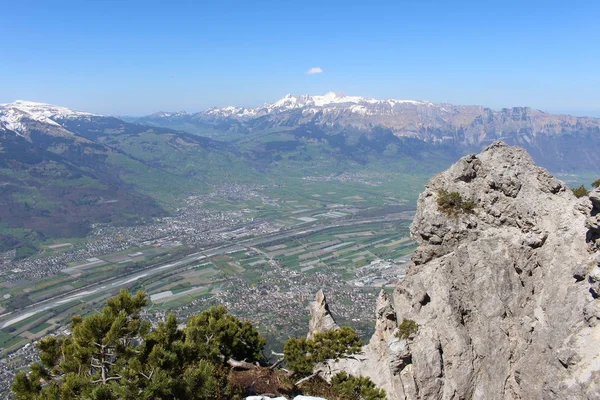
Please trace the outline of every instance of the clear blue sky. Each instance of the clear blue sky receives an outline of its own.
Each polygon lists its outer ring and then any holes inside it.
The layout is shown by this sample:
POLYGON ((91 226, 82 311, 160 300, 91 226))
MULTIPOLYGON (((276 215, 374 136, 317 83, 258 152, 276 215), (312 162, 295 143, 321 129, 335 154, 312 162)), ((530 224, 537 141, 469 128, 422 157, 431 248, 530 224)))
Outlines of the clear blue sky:
POLYGON ((330 90, 379 98, 419 99, 460 104, 480 104, 496 108, 525 105, 553 112, 600 116, 600 1, 511 0, 497 1, 422 0, 402 1, 240 1, 54 1, 0 0, 0 104, 20 99, 52 103, 95 112, 118 114, 143 114, 161 110, 199 111, 213 105, 255 106, 287 94, 322 94, 330 90), (306 74, 314 66, 324 70, 319 74, 306 74))

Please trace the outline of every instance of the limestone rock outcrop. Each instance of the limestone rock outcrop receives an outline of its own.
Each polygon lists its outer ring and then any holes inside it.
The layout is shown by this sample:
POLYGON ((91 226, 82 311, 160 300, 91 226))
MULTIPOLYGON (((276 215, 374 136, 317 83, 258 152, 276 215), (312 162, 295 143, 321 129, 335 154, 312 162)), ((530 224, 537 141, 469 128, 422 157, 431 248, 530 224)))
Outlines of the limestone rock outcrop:
POLYGON ((376 333, 359 356, 327 363, 322 369, 325 376, 340 370, 367 376, 387 391, 389 399, 600 399, 600 274, 598 246, 600 231, 597 216, 600 209, 600 190, 578 200, 564 184, 536 165, 523 149, 496 142, 485 149, 481 154, 464 157, 448 170, 432 178, 419 198, 417 212, 410 232, 418 246, 405 279, 395 290, 392 302, 380 296, 376 333), (407 338, 400 340, 394 332, 404 319, 415 321, 419 329, 407 338), (452 212, 442 206, 444 193, 453 195, 452 212))
POLYGON ((377 386, 385 389, 388 400, 400 400, 405 399, 404 394, 405 390, 398 373, 407 367, 410 371, 411 357, 406 339, 400 339, 396 337, 397 327, 396 315, 390 298, 383 290, 377 298, 376 315, 376 326, 375 331, 369 343, 362 348, 362 352, 349 357, 330 361, 317 365, 316 369, 324 379, 328 381, 339 372, 344 372, 356 376, 368 376, 377 386))
POLYGON ((321 289, 317 293, 314 301, 310 303, 310 313, 311 317, 309 323, 309 330, 307 335, 307 339, 312 339, 316 333, 320 333, 332 330, 339 329, 339 327, 335 321, 331 313, 325 296, 321 289))
POLYGON ((597 188, 589 193, 589 198, 592 204, 592 209, 589 217, 586 221, 586 227, 588 228, 587 239, 592 249, 596 250, 600 250, 600 188, 597 188))

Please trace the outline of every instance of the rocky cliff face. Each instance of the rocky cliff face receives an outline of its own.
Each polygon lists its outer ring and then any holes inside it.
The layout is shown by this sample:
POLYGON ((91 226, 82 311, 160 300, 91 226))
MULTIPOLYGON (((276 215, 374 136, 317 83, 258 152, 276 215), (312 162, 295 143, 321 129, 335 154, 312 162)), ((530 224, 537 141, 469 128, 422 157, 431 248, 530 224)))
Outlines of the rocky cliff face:
POLYGON ((321 289, 317 293, 314 301, 309 304, 311 318, 309 322, 309 331, 307 335, 307 339, 313 339, 315 334, 339 329, 339 327, 335 321, 331 313, 325 296, 321 289))
POLYGON ((596 191, 588 198, 577 199, 564 185, 545 170, 536 166, 524 150, 497 142, 486 148, 481 154, 464 157, 448 170, 432 178, 420 198, 411 233, 419 245, 406 278, 395 291, 393 301, 381 296, 378 302, 378 319, 376 333, 363 353, 351 359, 333 361, 322 367, 326 376, 341 370, 368 376, 387 390, 389 399, 576 399, 600 397, 600 278, 599 258, 596 252, 600 231, 597 214, 600 209, 600 192, 596 191), (396 337, 397 327, 405 318, 415 321, 420 327, 407 338, 396 337), (439 202, 444 193, 460 193, 460 199, 442 211, 439 202))

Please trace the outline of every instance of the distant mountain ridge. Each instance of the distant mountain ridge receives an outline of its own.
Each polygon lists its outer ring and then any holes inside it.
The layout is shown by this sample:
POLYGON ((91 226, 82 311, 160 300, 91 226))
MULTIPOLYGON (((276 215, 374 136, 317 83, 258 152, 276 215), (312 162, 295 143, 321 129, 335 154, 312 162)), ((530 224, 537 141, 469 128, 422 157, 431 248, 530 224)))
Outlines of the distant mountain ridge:
POLYGON ((7 130, 13 131, 22 136, 28 136, 31 131, 38 124, 44 124, 55 128, 47 132, 58 136, 71 136, 72 134, 64 130, 57 121, 78 118, 83 118, 88 119, 97 115, 74 110, 64 107, 56 106, 48 104, 36 102, 18 100, 9 104, 0 104, 0 128, 7 130))
POLYGON ((171 129, 129 123, 113 117, 94 114, 42 103, 17 101, 10 104, 0 104, 0 219, 0 252, 9 248, 53 237, 85 236, 94 223, 136 224, 157 217, 168 215, 168 210, 177 196, 184 197, 188 191, 203 189, 210 178, 206 172, 225 170, 236 163, 239 156, 229 144, 171 129), (179 160, 185 164, 185 168, 180 167, 179 160), (211 159, 208 165, 204 159, 211 159))
POLYGON ((413 137, 432 142, 456 140, 458 134, 463 134, 467 143, 478 143, 498 139, 503 134, 517 133, 523 136, 540 134, 547 135, 565 134, 575 130, 588 130, 595 133, 600 132, 600 119, 591 117, 579 117, 550 114, 527 107, 504 108, 498 111, 482 106, 469 106, 446 104, 436 104, 426 101, 388 99, 383 100, 340 94, 331 92, 321 96, 300 95, 300 96, 287 95, 277 101, 255 108, 233 107, 213 108, 197 113, 189 114, 185 112, 173 113, 157 113, 141 118, 170 118, 177 117, 194 119, 206 122, 217 122, 225 120, 232 120, 244 123, 250 128, 259 125, 271 127, 313 123, 320 126, 337 127, 352 127, 360 129, 368 129, 376 126, 390 129, 395 135, 413 137), (453 130, 453 135, 440 133, 449 133, 453 130))
POLYGON ((83 236, 95 222, 133 223, 166 214, 180 205, 182 198, 226 181, 270 182, 275 177, 284 178, 372 171, 411 176, 431 176, 462 155, 474 152, 496 138, 525 147, 537 162, 555 172, 584 170, 597 171, 600 164, 600 120, 547 114, 526 107, 493 111, 484 107, 440 105, 424 101, 400 100, 380 100, 330 93, 323 96, 288 96, 255 109, 215 108, 197 114, 160 112, 148 117, 124 120, 42 103, 23 101, 0 105, 0 236, 0 243, 35 242, 36 238, 83 236), (30 229, 33 240, 22 235, 30 229))
POLYGON ((155 115, 136 119, 139 123, 185 130, 218 138, 220 132, 242 136, 261 130, 288 129, 300 126, 315 126, 329 134, 343 134, 351 136, 376 136, 378 132, 385 132, 399 138, 412 138, 429 144, 450 146, 463 153, 477 151, 497 140, 502 140, 509 144, 524 146, 539 163, 553 170, 591 169, 600 163, 600 118, 550 114, 527 107, 517 107, 494 110, 481 106, 467 106, 447 104, 436 104, 426 101, 388 99, 384 100, 338 94, 331 92, 321 96, 302 95, 298 96, 287 95, 277 101, 254 108, 233 107, 213 108, 197 113, 163 117, 155 115))
POLYGON ((230 106, 222 108, 212 107, 201 114, 221 117, 244 118, 259 117, 275 113, 281 113, 293 110, 302 109, 307 114, 315 114, 320 111, 327 112, 331 112, 336 109, 346 109, 353 113, 363 115, 381 115, 388 114, 398 105, 407 104, 414 105, 433 106, 433 103, 425 101, 403 100, 390 99, 386 100, 380 100, 358 96, 347 96, 341 93, 330 92, 324 95, 304 95, 296 96, 289 94, 273 103, 267 103, 257 108, 243 108, 230 106))

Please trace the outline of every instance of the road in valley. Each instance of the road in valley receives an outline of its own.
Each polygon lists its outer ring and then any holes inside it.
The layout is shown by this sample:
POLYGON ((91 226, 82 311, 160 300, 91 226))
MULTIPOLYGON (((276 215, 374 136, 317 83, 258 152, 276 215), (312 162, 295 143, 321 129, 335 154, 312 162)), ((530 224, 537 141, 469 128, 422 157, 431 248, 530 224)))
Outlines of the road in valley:
POLYGON ((240 240, 233 244, 222 244, 186 256, 180 260, 161 265, 154 265, 127 275, 109 279, 67 292, 58 296, 30 305, 22 309, 0 315, 0 328, 6 328, 35 315, 45 312, 72 302, 76 302, 91 296, 95 296, 106 291, 115 295, 120 289, 129 287, 136 282, 141 279, 161 274, 171 273, 192 263, 217 255, 235 252, 278 240, 299 236, 303 236, 327 229, 379 222, 388 222, 411 219, 412 217, 403 213, 374 218, 353 219, 341 221, 334 224, 325 224, 309 226, 302 226, 247 239, 240 240))

